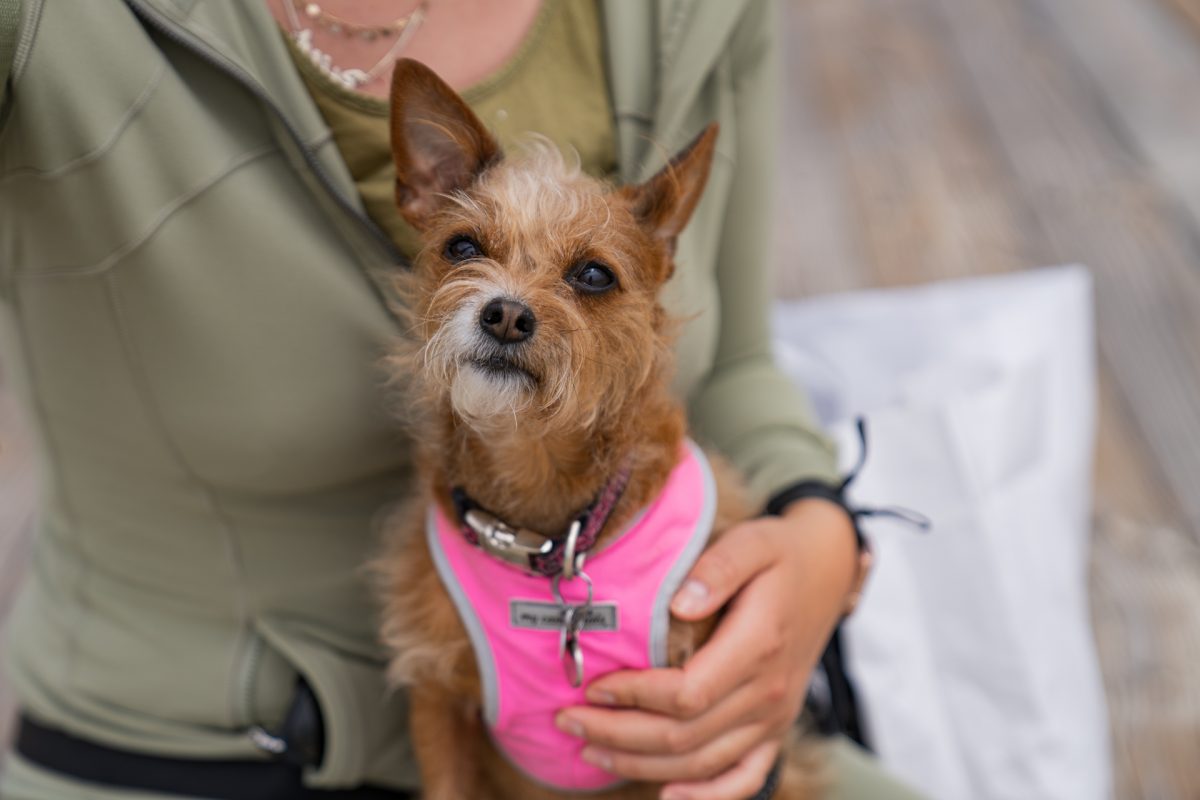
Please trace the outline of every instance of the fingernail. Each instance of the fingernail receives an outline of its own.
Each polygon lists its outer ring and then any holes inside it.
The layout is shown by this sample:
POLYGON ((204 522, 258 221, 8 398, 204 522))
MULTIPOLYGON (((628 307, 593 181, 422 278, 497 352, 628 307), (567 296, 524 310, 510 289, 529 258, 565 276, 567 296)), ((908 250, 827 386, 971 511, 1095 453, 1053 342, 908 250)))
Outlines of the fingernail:
POLYGON ((584 729, 581 723, 567 716, 559 716, 556 721, 557 727, 562 731, 572 736, 580 738, 584 737, 584 729))
POLYGON ((612 759, 610 755, 604 751, 589 747, 586 747, 581 754, 584 760, 607 771, 611 771, 612 767, 612 759))
POLYGON ((615 705, 617 701, 613 693, 603 690, 589 690, 586 696, 590 703, 601 705, 615 705))
POLYGON ((679 614, 690 614, 702 610, 709 595, 709 591, 706 585, 696 579, 689 579, 675 596, 672 602, 672 610, 679 614))

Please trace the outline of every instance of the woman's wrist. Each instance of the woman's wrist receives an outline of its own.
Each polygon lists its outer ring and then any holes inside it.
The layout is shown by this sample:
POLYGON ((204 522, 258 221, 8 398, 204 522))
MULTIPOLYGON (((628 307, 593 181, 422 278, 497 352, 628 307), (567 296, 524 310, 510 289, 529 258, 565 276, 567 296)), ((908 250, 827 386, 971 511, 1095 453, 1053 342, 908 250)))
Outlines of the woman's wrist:
POLYGON ((778 516, 789 521, 795 521, 799 529, 797 545, 805 550, 805 558, 824 573, 845 579, 841 583, 845 587, 842 611, 843 616, 851 613, 857 605, 872 565, 872 553, 866 540, 862 537, 853 514, 844 503, 818 496, 808 495, 793 500, 777 510, 778 516))

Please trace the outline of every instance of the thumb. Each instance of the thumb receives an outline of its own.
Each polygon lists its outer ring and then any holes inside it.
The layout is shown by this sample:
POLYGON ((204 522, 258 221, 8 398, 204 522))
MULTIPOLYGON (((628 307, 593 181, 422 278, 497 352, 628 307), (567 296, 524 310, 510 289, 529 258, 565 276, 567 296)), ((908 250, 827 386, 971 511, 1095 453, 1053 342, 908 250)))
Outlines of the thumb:
POLYGON ((689 620, 702 619, 714 613, 756 575, 773 564, 776 558, 776 548, 768 527, 773 520, 752 520, 738 525, 730 529, 703 552, 672 601, 671 610, 678 618, 689 620))

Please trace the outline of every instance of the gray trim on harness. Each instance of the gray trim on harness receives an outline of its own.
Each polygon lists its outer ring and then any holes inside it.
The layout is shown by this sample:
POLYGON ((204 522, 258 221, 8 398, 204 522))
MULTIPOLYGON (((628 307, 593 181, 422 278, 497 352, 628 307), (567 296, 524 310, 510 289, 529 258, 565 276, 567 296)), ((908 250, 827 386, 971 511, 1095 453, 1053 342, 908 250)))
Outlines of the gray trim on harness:
POLYGON ((701 448, 689 439, 686 444, 702 470, 704 483, 703 504, 696 526, 686 547, 674 564, 661 584, 653 605, 649 641, 649 658, 652 665, 659 668, 668 666, 668 643, 670 620, 669 604, 709 541, 715 517, 717 497, 715 480, 709 462, 701 448))
POLYGON ((484 718, 490 727, 498 722, 499 695, 495 659, 490 647, 488 638, 474 609, 458 581, 442 547, 437 527, 436 507, 431 505, 427 514, 426 537, 435 566, 443 585, 455 604, 473 647, 482 684, 484 718))

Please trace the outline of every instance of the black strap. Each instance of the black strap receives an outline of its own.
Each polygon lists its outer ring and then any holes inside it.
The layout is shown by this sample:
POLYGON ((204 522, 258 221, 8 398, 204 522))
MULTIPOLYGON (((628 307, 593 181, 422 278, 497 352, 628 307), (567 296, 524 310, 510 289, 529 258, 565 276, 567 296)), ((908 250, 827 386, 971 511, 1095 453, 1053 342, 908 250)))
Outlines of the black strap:
POLYGON ((778 788, 780 784, 782 776, 782 760, 777 760, 768 774, 763 786, 759 791, 747 800, 771 800, 778 788))
MULTIPOLYGON (((299 769, 280 762, 178 759, 144 755, 110 748, 46 727, 23 715, 18 728, 15 749, 27 761, 37 766, 82 781, 113 787, 219 800, 416 800, 416 794, 373 787, 323 791, 303 787, 299 769)), ((781 778, 781 762, 777 761, 760 790, 748 800, 770 800, 778 788, 781 778)))
POLYGON ((37 766, 81 781, 112 787, 215 800, 415 800, 416 794, 365 786, 352 789, 321 791, 303 786, 300 768, 283 762, 244 760, 199 760, 154 756, 114 749, 42 725, 26 716, 21 716, 14 749, 27 761, 37 766))
POLYGON ((833 732, 841 733, 866 750, 870 750, 870 743, 858 702, 856 689, 849 675, 842 647, 842 628, 840 624, 834 631, 821 658, 821 664, 825 672, 830 698, 830 711, 832 718, 833 732))
MULTIPOLYGON (((842 627, 840 623, 835 629, 821 657, 820 670, 823 674, 825 692, 810 691, 805 705, 819 732, 827 735, 842 734, 866 749, 871 748, 861 713, 854 684, 848 672, 842 645, 842 627)), ((931 520, 916 512, 897 507, 865 508, 852 506, 847 497, 847 490, 857 478, 865 465, 868 452, 866 422, 860 417, 855 423, 861 447, 855 465, 839 483, 833 484, 818 480, 805 480, 784 488, 771 497, 764 511, 771 515, 781 515, 789 504, 804 498, 818 498, 834 503, 844 510, 851 520, 859 551, 870 550, 870 545, 861 528, 861 519, 873 517, 890 517, 907 523, 923 532, 931 527, 931 520)))

